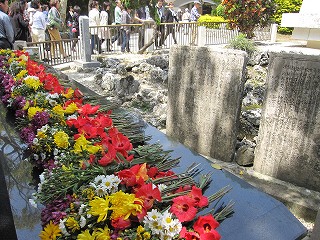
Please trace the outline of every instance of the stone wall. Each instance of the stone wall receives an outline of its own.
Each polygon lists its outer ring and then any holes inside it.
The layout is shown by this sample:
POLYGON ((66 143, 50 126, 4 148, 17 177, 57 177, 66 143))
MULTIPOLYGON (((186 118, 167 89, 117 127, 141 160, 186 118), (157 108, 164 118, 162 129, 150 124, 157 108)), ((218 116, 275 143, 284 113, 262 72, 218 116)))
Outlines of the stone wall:
POLYGON ((265 100, 260 126, 254 162, 254 169, 259 172, 312 190, 319 191, 320 187, 320 64, 318 56, 312 56, 290 53, 273 53, 270 61, 265 100))
POLYGON ((208 47, 173 46, 170 51, 169 66, 168 93, 167 134, 182 143, 194 150, 202 154, 224 161, 232 161, 234 156, 237 132, 237 123, 239 118, 243 88, 245 80, 244 76, 247 60, 247 56, 244 52, 226 49, 215 49, 208 47))

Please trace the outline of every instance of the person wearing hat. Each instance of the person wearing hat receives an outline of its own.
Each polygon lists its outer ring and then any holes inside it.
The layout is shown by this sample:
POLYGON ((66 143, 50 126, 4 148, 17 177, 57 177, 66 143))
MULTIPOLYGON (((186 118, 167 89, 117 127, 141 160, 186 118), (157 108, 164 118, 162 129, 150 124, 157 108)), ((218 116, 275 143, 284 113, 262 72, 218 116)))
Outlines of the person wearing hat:
MULTIPOLYGON (((199 13, 198 9, 200 8, 201 4, 202 3, 197 0, 195 1, 194 2, 194 6, 191 10, 190 17, 190 21, 192 22, 196 22, 199 18, 201 15, 199 13)), ((195 45, 195 41, 197 33, 197 26, 195 25, 193 25, 191 26, 192 30, 192 34, 191 45, 195 45)))

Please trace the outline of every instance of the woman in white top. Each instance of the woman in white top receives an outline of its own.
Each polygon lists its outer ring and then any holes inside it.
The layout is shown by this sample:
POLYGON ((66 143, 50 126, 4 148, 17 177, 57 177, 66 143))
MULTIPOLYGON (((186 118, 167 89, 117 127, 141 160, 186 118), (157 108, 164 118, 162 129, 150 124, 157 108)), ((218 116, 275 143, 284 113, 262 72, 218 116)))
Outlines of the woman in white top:
POLYGON ((45 41, 45 37, 46 23, 45 15, 42 11, 41 7, 40 2, 39 0, 32 0, 31 5, 32 8, 36 9, 36 11, 33 15, 32 19, 30 19, 31 23, 31 31, 32 41, 35 42, 43 42, 45 41))
POLYGON ((105 27, 106 25, 110 25, 111 23, 109 16, 110 4, 109 2, 103 2, 102 8, 103 8, 101 12, 100 13, 100 26, 102 26, 100 29, 99 36, 101 40, 101 47, 104 42, 106 42, 106 45, 107 51, 111 51, 111 36, 110 29, 109 27, 105 27))
POLYGON ((91 9, 89 12, 89 27, 93 27, 94 28, 89 28, 91 36, 91 51, 93 55, 93 52, 95 44, 100 55, 101 51, 101 48, 99 39, 98 34, 98 29, 100 29, 96 27, 100 25, 100 20, 99 5, 98 1, 93 1, 91 4, 91 9))

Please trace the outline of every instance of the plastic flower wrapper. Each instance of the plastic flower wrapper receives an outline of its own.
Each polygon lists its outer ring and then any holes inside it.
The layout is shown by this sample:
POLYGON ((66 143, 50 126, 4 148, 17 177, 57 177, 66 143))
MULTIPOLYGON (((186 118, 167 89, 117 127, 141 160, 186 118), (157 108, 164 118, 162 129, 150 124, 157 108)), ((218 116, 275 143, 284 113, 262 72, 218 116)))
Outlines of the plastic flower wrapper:
POLYGON ((209 209, 210 203, 217 201, 231 189, 227 186, 211 196, 205 196, 203 190, 210 184, 211 174, 200 175, 197 164, 193 164, 181 174, 176 174, 171 170, 179 163, 179 159, 171 159, 168 151, 163 151, 159 144, 137 144, 145 142, 146 138, 139 133, 139 127, 128 120, 127 116, 120 113, 114 114, 110 111, 112 104, 107 105, 95 104, 99 99, 85 98, 80 91, 69 86, 63 86, 56 77, 45 72, 45 67, 30 59, 27 53, 19 51, 0 50, 0 82, 3 103, 15 114, 21 139, 27 143, 30 154, 29 160, 42 170, 37 191, 30 201, 34 206, 38 203, 44 205, 41 216, 43 230, 39 235, 41 239, 194 239, 221 239, 219 234, 215 229, 219 226, 219 222, 232 213, 232 202, 218 209, 209 209), (198 183, 194 180, 197 175, 198 183))

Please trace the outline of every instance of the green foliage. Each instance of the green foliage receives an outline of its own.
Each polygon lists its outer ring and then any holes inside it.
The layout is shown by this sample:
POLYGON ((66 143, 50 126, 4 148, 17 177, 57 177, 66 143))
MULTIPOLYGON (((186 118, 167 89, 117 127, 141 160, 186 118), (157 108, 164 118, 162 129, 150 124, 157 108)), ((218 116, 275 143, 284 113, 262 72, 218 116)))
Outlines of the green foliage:
POLYGON ((222 23, 226 23, 227 21, 223 18, 219 16, 211 16, 207 14, 206 15, 202 15, 198 20, 198 23, 203 26, 205 26, 209 28, 219 28, 221 22, 222 23))
POLYGON ((274 14, 276 6, 273 0, 223 0, 221 4, 225 7, 225 13, 227 17, 229 24, 231 28, 237 28, 249 38, 254 37, 254 30, 257 26, 261 27, 265 27, 269 24, 271 20, 271 16, 274 14))
MULTIPOLYGON (((277 9, 274 15, 273 16, 274 22, 280 25, 283 13, 298 13, 300 9, 302 4, 302 0, 274 0, 277 5, 277 9)), ((279 33, 283 33, 288 34, 292 33, 292 28, 279 27, 278 30, 279 33)))
POLYGON ((228 48, 236 49, 246 51, 248 54, 249 55, 253 54, 256 49, 256 45, 255 45, 254 41, 251 40, 246 38, 247 37, 243 34, 241 33, 229 42, 228 48))
POLYGON ((216 16, 219 16, 224 18, 225 20, 227 17, 225 13, 225 6, 221 4, 219 4, 216 9, 216 16))

